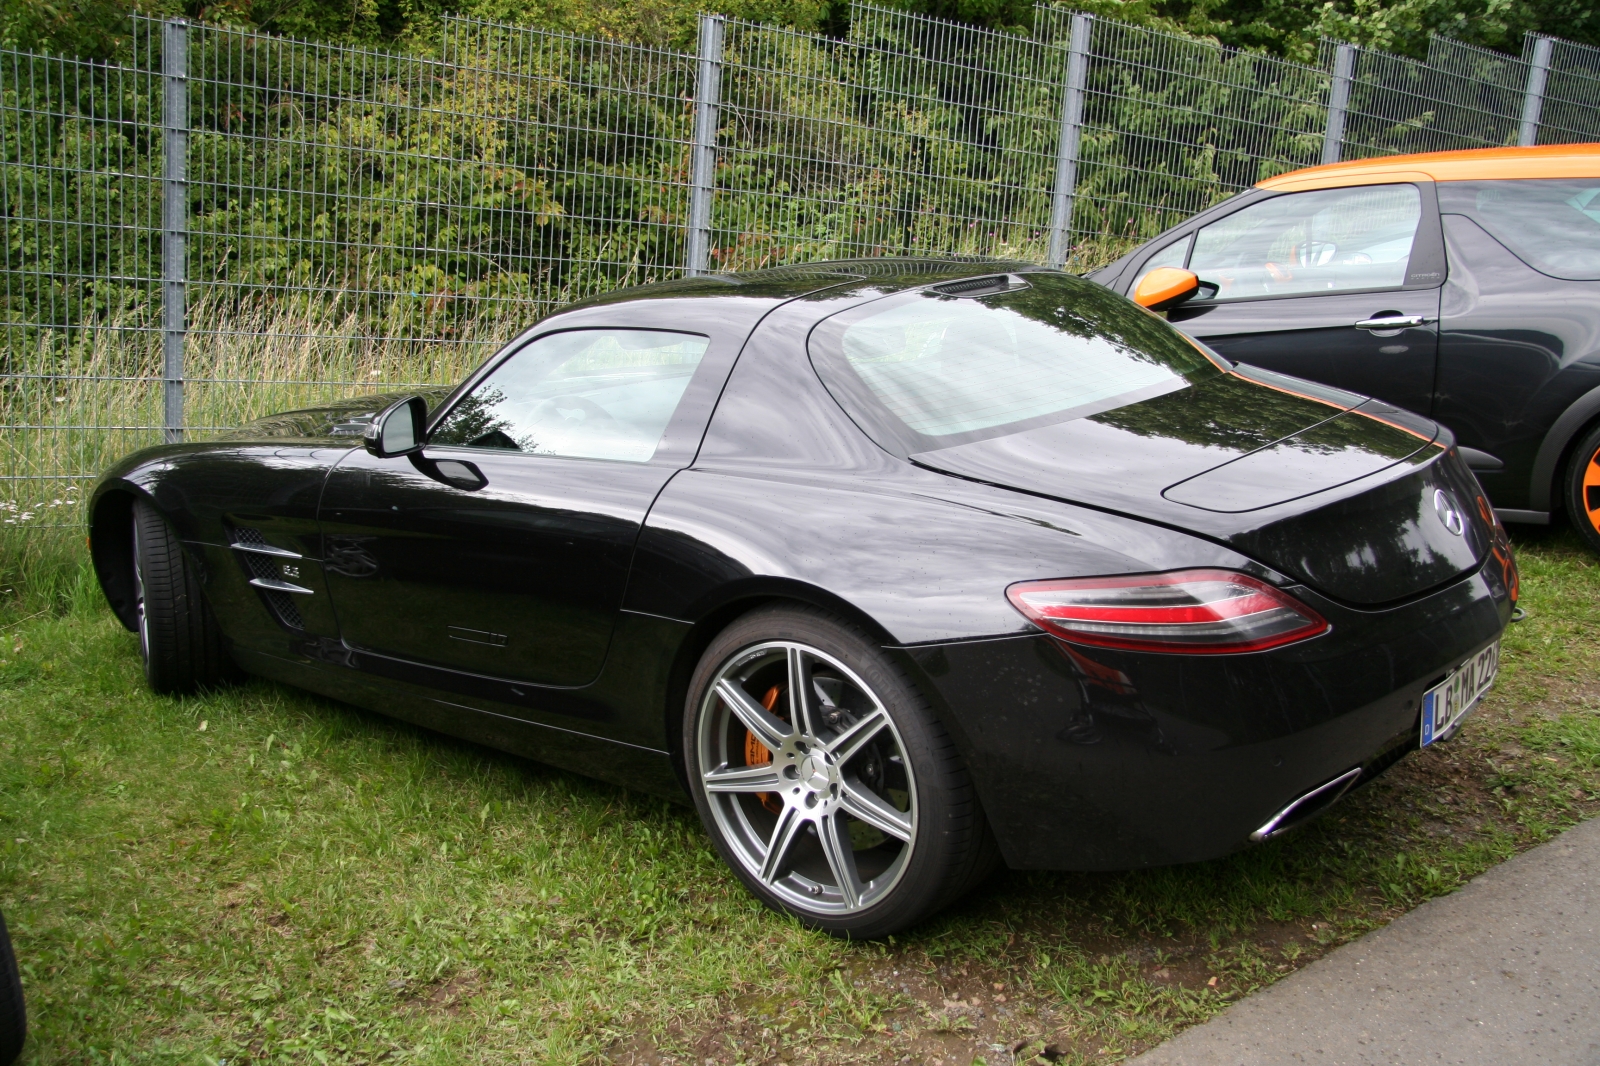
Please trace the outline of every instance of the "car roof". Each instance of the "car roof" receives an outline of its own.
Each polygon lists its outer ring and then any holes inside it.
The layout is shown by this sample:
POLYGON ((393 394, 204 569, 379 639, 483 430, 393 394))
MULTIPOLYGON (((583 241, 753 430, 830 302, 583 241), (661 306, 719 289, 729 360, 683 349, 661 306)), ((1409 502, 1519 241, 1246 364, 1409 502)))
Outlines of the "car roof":
POLYGON ((1275 191, 1296 191, 1370 184, 1419 178, 1443 181, 1549 178, 1600 178, 1600 144, 1590 143, 1528 147, 1493 148, 1387 156, 1324 165, 1281 174, 1257 183, 1256 188, 1275 191))
POLYGON ((896 289, 941 281, 1006 272, 1041 270, 1037 264, 972 257, 884 257, 823 261, 739 272, 711 274, 619 288, 569 305, 557 314, 641 300, 739 296, 755 304, 751 313, 758 316, 762 303, 774 304, 823 290, 846 292, 859 288, 896 289))

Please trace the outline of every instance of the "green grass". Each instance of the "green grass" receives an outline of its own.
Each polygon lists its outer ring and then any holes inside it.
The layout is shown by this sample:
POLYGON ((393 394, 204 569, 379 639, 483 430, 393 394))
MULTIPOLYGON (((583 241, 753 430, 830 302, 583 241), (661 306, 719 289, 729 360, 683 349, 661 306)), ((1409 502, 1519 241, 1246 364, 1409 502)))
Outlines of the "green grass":
POLYGON ((133 638, 114 623, 83 578, 63 578, 46 614, 11 596, 0 628, 0 899, 20 955, 34 1028, 25 1063, 615 1063, 1008 1062, 1048 1051, 1057 1062, 1111 1061, 1142 1048, 1594 811, 1600 789, 1600 563, 1563 530, 1518 535, 1528 619, 1508 634, 1501 682, 1457 740, 1414 756, 1302 834, 1213 863, 1124 874, 1003 874, 953 911, 888 944, 846 944, 806 931, 756 905, 715 858, 693 812, 260 681, 205 699, 157 699, 142 687, 133 638))

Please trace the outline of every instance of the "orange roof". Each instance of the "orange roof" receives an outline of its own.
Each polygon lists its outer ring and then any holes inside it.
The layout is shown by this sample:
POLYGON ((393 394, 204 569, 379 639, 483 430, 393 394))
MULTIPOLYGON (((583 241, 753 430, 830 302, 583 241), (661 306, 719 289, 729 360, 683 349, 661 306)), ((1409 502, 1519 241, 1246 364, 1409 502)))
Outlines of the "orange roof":
POLYGON ((1343 162, 1298 170, 1261 181, 1256 187, 1277 190, 1306 190, 1419 179, 1441 181, 1536 178, 1600 178, 1600 144, 1580 144, 1495 148, 1389 156, 1343 162))

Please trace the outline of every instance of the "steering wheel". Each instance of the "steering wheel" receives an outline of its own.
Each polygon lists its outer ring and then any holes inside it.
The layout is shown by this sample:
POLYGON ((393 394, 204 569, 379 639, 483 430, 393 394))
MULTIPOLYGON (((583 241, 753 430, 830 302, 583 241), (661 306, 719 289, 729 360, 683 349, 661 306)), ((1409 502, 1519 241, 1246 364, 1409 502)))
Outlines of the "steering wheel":
POLYGON ((548 399, 540 403, 531 414, 531 423, 536 426, 553 424, 564 428, 575 429, 599 425, 609 426, 616 423, 616 419, 603 408, 586 398, 575 396, 563 396, 548 399))

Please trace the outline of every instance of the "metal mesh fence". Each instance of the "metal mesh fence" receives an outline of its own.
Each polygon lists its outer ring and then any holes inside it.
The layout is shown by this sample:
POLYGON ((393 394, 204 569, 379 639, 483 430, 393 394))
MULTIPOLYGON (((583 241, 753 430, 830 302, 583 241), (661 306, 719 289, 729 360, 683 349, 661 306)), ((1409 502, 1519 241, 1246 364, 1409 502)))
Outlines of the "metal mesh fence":
POLYGON ((458 19, 446 20, 445 60, 469 82, 473 115, 499 144, 509 191, 496 206, 508 237, 495 252, 496 270, 526 280, 498 295, 495 315, 524 324, 564 303, 609 289, 673 277, 684 262, 684 221, 688 210, 690 133, 693 119, 695 56, 612 41, 590 39, 458 19))
MULTIPOLYGON (((1082 138, 1072 226, 1075 266, 1087 267, 1121 253, 1130 243, 1157 234, 1190 214, 1274 174, 1321 162, 1330 79, 1325 71, 1262 55, 1104 20, 1078 20, 1087 60, 1082 138)), ((1035 35, 1066 50, 1074 46, 1072 13, 1041 7, 1035 20, 1035 35)))
POLYGON ((1538 143, 1545 144, 1600 141, 1600 49, 1567 41, 1530 35, 1525 39, 1523 58, 1531 64, 1538 58, 1541 51, 1548 57, 1548 71, 1543 82, 1538 119, 1538 143))
POLYGON ((690 58, 631 45, 451 20, 441 60, 307 44, 201 27, 190 29, 189 278, 186 426, 191 434, 230 426, 262 412, 381 383, 388 388, 454 380, 512 333, 560 303, 619 285, 664 277, 679 265, 690 58))
MULTIPOLYGON (((1434 46, 1451 61, 1441 66, 1366 48, 1356 50, 1341 157, 1360 158, 1381 155, 1517 144, 1522 90, 1505 85, 1500 78, 1487 78, 1467 72, 1474 65, 1463 47, 1450 42, 1434 46)), ((1492 75, 1503 74, 1499 68, 1479 66, 1479 70, 1492 75)), ((1337 54, 1336 47, 1324 46, 1324 55, 1337 54)))
POLYGON ((148 70, 0 51, 0 206, 4 213, 4 275, 0 282, 0 520, 10 525, 70 521, 74 500, 105 460, 149 440, 148 426, 161 426, 160 263, 160 163, 159 95, 148 70))
POLYGON ((1030 40, 859 7, 850 41, 839 41, 748 23, 730 22, 724 46, 718 139, 717 196, 712 210, 710 264, 714 269, 742 269, 829 258, 937 253, 1043 258, 1051 204, 1038 193, 1048 187, 1055 163, 1059 84, 1052 76, 1055 52, 1030 40))
POLYGON ((1600 49, 1530 37, 1520 58, 1435 39, 1427 63, 1329 42, 1310 66, 1042 6, 1030 36, 991 32, 857 3, 847 40, 704 17, 698 54, 452 18, 428 55, 313 44, 207 26, 138 20, 128 61, 110 66, 0 49, 0 203, 6 235, 0 323, 0 524, 31 527, 72 524, 83 484, 115 457, 142 444, 214 433, 256 416, 334 396, 453 381, 512 333, 573 298, 681 274, 861 257, 937 254, 1032 259, 1088 270, 1217 200, 1277 173, 1329 160, 1403 151, 1600 140, 1600 49))
MULTIPOLYGON (((429 265, 467 252, 463 246, 493 231, 494 157, 472 141, 471 119, 455 104, 457 72, 414 57, 280 40, 209 27, 187 29, 186 311, 184 358, 184 429, 193 436, 236 425, 264 407, 289 407, 384 378, 430 381, 433 349, 475 337, 478 316, 461 308, 463 292, 429 265)), ((481 271, 459 271, 460 288, 470 293, 481 271)))

